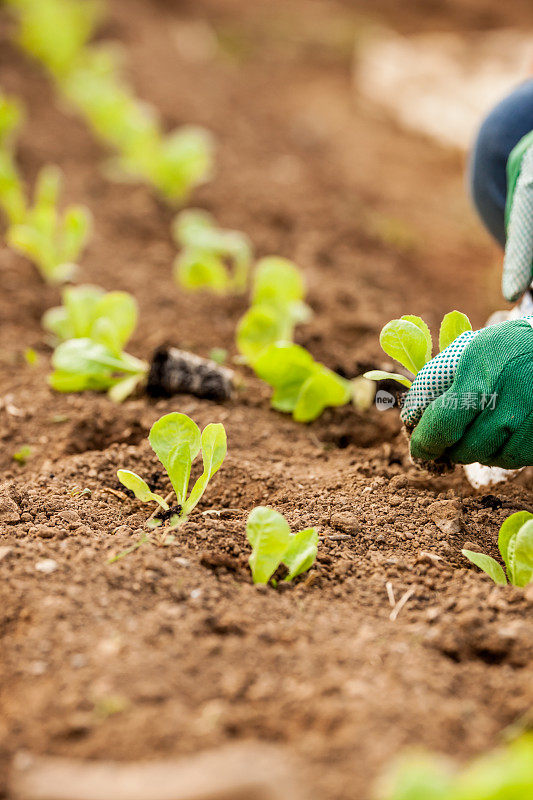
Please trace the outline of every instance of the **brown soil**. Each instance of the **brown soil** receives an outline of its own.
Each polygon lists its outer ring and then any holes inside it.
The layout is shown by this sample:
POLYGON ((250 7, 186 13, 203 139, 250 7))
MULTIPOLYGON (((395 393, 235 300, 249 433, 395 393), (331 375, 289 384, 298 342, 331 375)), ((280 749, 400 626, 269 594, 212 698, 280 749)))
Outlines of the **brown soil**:
MULTIPOLYGON (((459 472, 433 478, 410 467, 396 412, 331 410, 309 427, 269 410, 268 391, 240 367, 247 384, 237 399, 222 406, 186 397, 154 403, 138 397, 117 408, 101 395, 57 396, 46 388, 49 351, 39 322, 42 311, 58 301, 57 291, 44 288, 30 264, 4 248, 0 252, 0 380, 0 464, 5 482, 0 505, 0 792, 4 797, 10 758, 19 750, 96 758, 139 759, 191 753, 235 739, 283 742, 303 760, 320 799, 357 800, 369 797, 374 777, 403 746, 421 744, 463 759, 499 742, 502 730, 531 708, 531 593, 496 587, 460 557, 465 540, 495 555, 497 528, 511 511, 532 507, 530 477, 476 496, 459 472), (114 475, 119 466, 137 470, 163 492, 168 486, 145 438, 152 421, 171 409, 186 412, 200 424, 222 420, 228 431, 229 455, 190 522, 170 546, 146 545, 112 565, 108 557, 140 539, 147 510, 124 494, 114 475), (317 564, 308 575, 283 591, 251 586, 244 530, 246 515, 256 504, 271 504, 285 514, 294 528, 317 524, 321 538, 317 564), (441 533, 431 503, 452 500, 457 532, 441 533), (394 623, 385 585, 389 580, 397 600, 410 588, 414 592, 394 623), (25 467, 14 463, 11 455, 26 443, 33 451, 25 467), (33 369, 22 358, 26 347, 35 347, 41 358, 33 369), (44 558, 58 562, 51 575, 35 569, 44 558)), ((297 335, 318 359, 351 375, 382 360, 376 338, 382 322, 400 313, 419 313, 435 325, 444 312, 458 305, 478 325, 498 304, 499 256, 482 233, 464 198, 462 157, 396 129, 352 95, 350 76, 351 41, 378 18, 411 30, 446 27, 461 30, 527 20, 529 1, 504 7, 494 0, 402 3, 406 13, 399 23, 396 2, 377 1, 113 0, 105 33, 123 42, 136 90, 159 108, 167 124, 200 123, 214 131, 218 141, 216 177, 193 198, 222 223, 249 232, 260 254, 278 253, 294 259, 305 272, 315 316, 297 335), (200 63, 187 60, 175 43, 191 20, 206 20, 218 31, 223 52, 200 63)), ((171 282, 170 212, 144 188, 112 185, 97 168, 104 154, 81 122, 59 106, 47 78, 11 44, 6 16, 0 21, 0 84, 26 101, 29 117, 21 142, 20 163, 29 181, 44 162, 58 162, 67 173, 67 199, 87 202, 96 217, 95 234, 82 263, 84 280, 134 292, 141 306, 141 324, 129 349, 142 358, 167 341, 205 355, 214 345, 233 349, 234 328, 246 301, 184 295, 171 282)))

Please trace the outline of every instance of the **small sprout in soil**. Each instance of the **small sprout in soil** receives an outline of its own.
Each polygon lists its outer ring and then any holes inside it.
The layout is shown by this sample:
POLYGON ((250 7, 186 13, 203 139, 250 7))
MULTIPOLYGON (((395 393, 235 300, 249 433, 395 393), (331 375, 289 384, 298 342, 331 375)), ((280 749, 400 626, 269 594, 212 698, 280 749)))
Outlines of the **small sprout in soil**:
POLYGON ((26 201, 24 184, 20 176, 16 165, 14 151, 16 136, 24 115, 22 108, 16 99, 7 97, 0 93, 0 205, 11 225, 18 224, 23 221, 26 211, 26 201))
POLYGON ((192 291, 196 290, 207 289, 219 294, 243 293, 246 289, 252 254, 251 242, 245 234, 238 231, 219 228, 211 214, 205 211, 192 209, 181 212, 174 221, 172 230, 175 240, 182 250, 175 262, 174 273, 176 282, 184 288, 192 291))
POLYGON ((251 306, 239 323, 237 330, 237 345, 241 354, 252 364, 264 348, 271 344, 292 341, 296 324, 307 321, 311 314, 311 309, 304 303, 305 287, 303 277, 297 266, 287 259, 272 256, 261 259, 257 264, 253 279, 251 306))
POLYGON ((59 77, 70 71, 77 61, 102 16, 103 6, 100 2, 72 0, 7 0, 7 4, 13 7, 18 16, 18 41, 22 48, 43 64, 54 76, 59 77))
POLYGON ((136 301, 130 293, 119 291, 107 292, 97 287, 89 285, 65 288, 62 292, 62 305, 46 311, 42 319, 43 327, 54 335, 56 342, 79 338, 86 338, 105 344, 113 343, 113 349, 122 350, 131 336, 137 324, 138 316, 138 307, 136 301))
POLYGON ((39 360, 39 356, 34 348, 29 347, 25 349, 23 354, 24 360, 28 366, 33 367, 37 366, 39 360))
POLYGON ((533 734, 529 733, 499 749, 477 758, 459 771, 448 759, 421 751, 400 757, 393 767, 379 780, 374 797, 378 800, 530 800, 533 796, 533 734))
POLYGON ((48 379, 49 385, 56 391, 66 393, 88 391, 106 391, 114 402, 122 402, 141 384, 146 380, 148 369, 147 363, 123 351, 111 335, 107 343, 103 341, 98 342, 88 338, 70 339, 58 345, 52 357, 53 370, 48 379))
POLYGON ((289 581, 309 569, 315 563, 318 546, 318 533, 314 527, 291 534, 290 528, 285 518, 280 513, 269 507, 259 506, 252 510, 248 517, 246 531, 247 538, 252 548, 252 552, 249 561, 254 583, 266 584, 282 563, 287 567, 288 573, 284 580, 289 581))
POLYGON ((254 361, 253 368, 257 375, 275 389, 270 402, 274 409, 287 413, 292 413, 294 420, 300 422, 309 422, 319 417, 326 407, 343 405, 349 402, 352 396, 352 384, 323 365, 315 361, 309 352, 302 347, 294 344, 278 343, 267 346, 254 361))
POLYGON ((201 433, 195 422, 184 414, 174 412, 161 417, 151 428, 149 436, 150 445, 165 468, 169 477, 176 496, 176 504, 171 508, 164 498, 152 492, 146 482, 135 473, 127 470, 118 470, 117 475, 121 483, 143 502, 156 502, 164 512, 155 518, 165 522, 170 511, 171 526, 183 522, 200 501, 210 480, 223 463, 227 450, 225 427, 219 423, 209 423, 201 433), (201 449, 204 470, 202 474, 197 480, 187 498, 192 463, 197 456, 201 449))
MULTIPOLYGON (((401 364, 414 376, 431 360, 433 345, 430 331, 426 323, 419 317, 412 315, 405 315, 386 324, 380 333, 380 344, 385 353, 401 364)), ((439 346, 441 351, 450 344, 464 332, 472 329, 468 317, 459 311, 452 311, 444 316, 440 327, 439 340, 439 346)), ((365 373, 364 377, 376 381, 391 379, 396 381, 409 388, 412 382, 409 378, 401 374, 387 372, 379 370, 373 370, 365 373)))
POLYGON ((69 206, 62 215, 57 207, 62 178, 62 172, 55 166, 46 166, 41 170, 37 179, 33 206, 26 210, 23 221, 19 224, 14 224, 8 229, 7 240, 10 246, 27 257, 36 265, 45 281, 52 284, 62 283, 72 279, 76 273, 75 263, 86 243, 89 236, 91 225, 91 214, 84 206, 69 206))
POLYGON ((194 188, 207 181, 211 175, 213 159, 213 143, 211 135, 200 127, 184 126, 164 136, 160 130, 145 126, 144 136, 137 136, 127 149, 123 149, 120 155, 110 165, 111 172, 115 171, 118 177, 122 175, 129 180, 143 180, 156 188, 164 199, 173 203, 183 203, 194 188))
POLYGON ((224 348, 215 347, 210 350, 208 358, 219 365, 225 364, 228 358, 228 350, 224 348))
POLYGON ((21 465, 24 466, 32 454, 32 448, 28 445, 23 445, 20 449, 13 454, 13 459, 21 465))
POLYGON ((492 578, 495 583, 501 585, 507 585, 507 578, 511 584, 518 587, 524 587, 533 580, 533 514, 526 511, 521 511, 513 514, 505 520, 499 531, 498 546, 501 556, 506 567, 506 573, 498 562, 488 555, 464 549, 462 551, 463 555, 492 578))

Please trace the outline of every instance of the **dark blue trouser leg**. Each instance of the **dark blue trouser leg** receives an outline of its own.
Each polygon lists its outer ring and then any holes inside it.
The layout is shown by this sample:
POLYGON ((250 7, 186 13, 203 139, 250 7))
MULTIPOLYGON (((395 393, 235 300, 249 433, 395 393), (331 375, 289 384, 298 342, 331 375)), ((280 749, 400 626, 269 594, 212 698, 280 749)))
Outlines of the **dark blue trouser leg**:
POLYGON ((494 108, 489 114, 481 126, 471 154, 469 172, 471 193, 474 204, 485 226, 492 236, 504 247, 506 239, 505 226, 505 210, 507 185, 506 168, 508 158, 515 145, 527 134, 533 130, 533 77, 522 84, 494 108))

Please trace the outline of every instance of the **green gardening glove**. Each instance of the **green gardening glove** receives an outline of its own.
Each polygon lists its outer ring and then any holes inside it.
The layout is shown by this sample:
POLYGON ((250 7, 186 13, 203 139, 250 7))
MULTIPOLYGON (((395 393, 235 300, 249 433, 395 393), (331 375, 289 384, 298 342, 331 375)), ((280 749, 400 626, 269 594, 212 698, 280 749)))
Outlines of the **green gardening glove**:
POLYGON ((438 461, 467 464, 477 462, 487 465, 513 469, 533 465, 533 316, 504 322, 475 332, 469 331, 460 336, 419 372, 405 398, 401 414, 402 420, 412 433, 410 447, 413 458, 425 461, 438 461))
POLYGON ((507 166, 507 178, 508 186, 506 212, 507 237, 502 282, 502 291, 505 298, 513 302, 519 299, 532 283, 533 277, 533 132, 522 139, 510 155, 507 166))

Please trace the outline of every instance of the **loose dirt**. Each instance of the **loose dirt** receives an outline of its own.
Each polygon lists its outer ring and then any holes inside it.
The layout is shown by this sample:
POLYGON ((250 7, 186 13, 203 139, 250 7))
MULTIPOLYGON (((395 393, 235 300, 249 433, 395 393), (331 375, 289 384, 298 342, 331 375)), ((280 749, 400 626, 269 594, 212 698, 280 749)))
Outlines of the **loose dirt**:
MULTIPOLYGON (((235 399, 221 405, 186 396, 154 402, 139 396, 117 407, 100 395, 57 396, 46 387, 49 351, 39 318, 60 297, 43 286, 30 264, 4 248, 0 250, 0 405, 0 640, 0 796, 7 796, 8 765, 16 751, 123 760, 160 758, 197 752, 236 739, 282 743, 304 760, 309 777, 323 800, 368 799, 374 776, 405 745, 423 745, 463 759, 499 743, 503 730, 531 708, 532 593, 495 586, 460 556, 465 541, 496 556, 497 527, 513 511, 533 508, 530 475, 481 495, 472 491, 459 470, 447 477, 431 477, 412 468, 396 412, 331 410, 307 427, 269 409, 268 390, 239 366, 246 385, 235 399), (163 493, 169 488, 145 437, 153 421, 171 409, 189 413, 200 425, 219 420, 228 428, 229 455, 190 521, 169 546, 145 545, 111 565, 107 559, 139 540, 147 513, 117 482, 116 468, 135 469, 163 493), (244 531, 246 515, 256 504, 270 504, 286 515, 293 528, 321 527, 317 566, 291 587, 257 589, 251 584, 244 531), (397 603, 408 589, 413 592, 393 622, 387 582, 397 603), (24 467, 11 457, 24 444, 33 451, 24 467), (36 367, 27 366, 22 353, 31 346, 40 354, 36 367)), ((218 144, 216 176, 193 197, 223 224, 248 232, 260 255, 275 253, 294 259, 306 274, 314 318, 298 330, 298 340, 327 365, 352 376, 383 360, 376 337, 383 322, 400 313, 419 313, 435 326, 446 311, 458 306, 479 326, 499 301, 500 256, 482 232, 464 197, 462 157, 395 128, 354 95, 350 74, 353 41, 378 19, 397 24, 397 3, 213 0, 187 1, 113 0, 103 35, 123 42, 130 76, 140 95, 159 107, 166 124, 199 123, 214 131, 218 144), (183 31, 205 34, 205 24, 217 32, 221 48, 193 59, 183 46, 183 31)), ((171 212, 144 187, 113 185, 98 168, 106 155, 80 121, 60 106, 46 77, 10 43, 10 23, 0 14, 0 85, 23 98, 29 111, 20 149, 21 168, 30 182, 43 162, 57 162, 66 172, 66 198, 87 203, 95 214, 95 233, 82 263, 83 280, 136 294, 142 319, 129 350, 146 359, 156 347, 167 343, 207 356, 213 346, 234 349, 234 329, 247 301, 185 294, 172 284, 171 212)), ((447 3, 407 3, 401 29, 488 27, 529 20, 525 1, 503 11, 500 3, 457 0, 447 3)))

